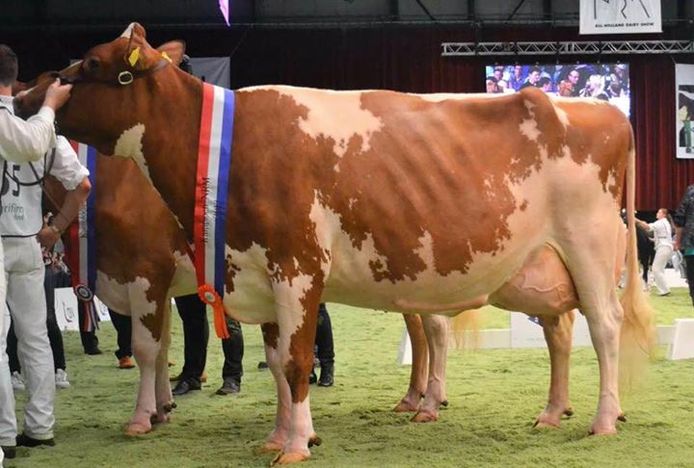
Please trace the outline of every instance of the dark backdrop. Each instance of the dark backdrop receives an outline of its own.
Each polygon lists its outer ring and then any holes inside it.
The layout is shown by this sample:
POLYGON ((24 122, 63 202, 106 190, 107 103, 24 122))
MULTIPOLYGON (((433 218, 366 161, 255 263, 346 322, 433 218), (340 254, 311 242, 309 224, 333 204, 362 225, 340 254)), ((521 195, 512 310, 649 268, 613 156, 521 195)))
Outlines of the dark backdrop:
MULTIPOLYGON (((315 29, 271 29, 259 27, 219 28, 189 31, 181 28, 148 30, 148 38, 152 46, 177 37, 186 40, 190 56, 231 56, 231 87, 277 83, 340 89, 384 88, 413 92, 484 92, 484 65, 515 59, 511 57, 441 57, 441 41, 506 40, 588 40, 576 36, 575 29, 529 29, 477 30, 466 27, 412 27, 383 25, 375 28, 315 29)), ((637 142, 637 209, 654 210, 661 206, 675 208, 686 186, 694 182, 694 160, 675 160, 674 60, 693 61, 691 56, 636 55, 603 57, 603 61, 629 61, 631 68, 632 116, 637 142)), ((2 33, 0 40, 12 46, 20 56, 20 78, 29 79, 40 71, 63 68, 71 58, 79 57, 92 45, 111 40, 123 31, 107 27, 91 31, 49 30, 2 33)), ((600 57, 524 57, 518 59, 523 62, 560 60, 564 63, 600 60, 600 57)))

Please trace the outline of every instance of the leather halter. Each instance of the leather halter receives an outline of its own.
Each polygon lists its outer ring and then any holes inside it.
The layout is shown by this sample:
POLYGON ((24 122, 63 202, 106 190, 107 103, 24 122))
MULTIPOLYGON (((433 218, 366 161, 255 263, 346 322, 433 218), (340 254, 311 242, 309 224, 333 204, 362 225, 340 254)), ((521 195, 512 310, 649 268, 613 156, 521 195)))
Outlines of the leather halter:
POLYGON ((71 77, 62 76, 59 72, 54 73, 55 77, 60 79, 61 84, 73 84, 73 85, 81 83, 100 83, 113 85, 126 86, 130 84, 135 80, 152 74, 162 69, 171 62, 164 58, 160 58, 154 66, 144 70, 136 70, 132 71, 126 70, 119 73, 117 78, 110 80, 103 80, 87 77, 85 77, 81 74, 77 76, 71 77))

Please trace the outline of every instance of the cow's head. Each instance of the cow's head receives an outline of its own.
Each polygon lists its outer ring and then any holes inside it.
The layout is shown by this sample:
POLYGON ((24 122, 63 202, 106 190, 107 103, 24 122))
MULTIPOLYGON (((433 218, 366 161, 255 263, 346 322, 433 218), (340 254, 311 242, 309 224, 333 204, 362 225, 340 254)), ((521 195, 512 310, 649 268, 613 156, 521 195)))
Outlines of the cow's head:
POLYGON ((25 117, 38 111, 43 101, 47 87, 58 77, 64 82, 73 84, 71 99, 56 113, 60 132, 74 139, 93 145, 106 154, 113 154, 116 141, 127 130, 151 117, 156 111, 146 97, 156 93, 162 88, 161 84, 173 74, 181 73, 177 66, 182 59, 186 45, 181 41, 169 42, 156 49, 147 44, 145 29, 140 25, 132 22, 121 36, 111 42, 99 45, 89 50, 81 60, 58 72, 50 72, 42 74, 31 89, 19 94, 14 101, 16 113, 25 117))

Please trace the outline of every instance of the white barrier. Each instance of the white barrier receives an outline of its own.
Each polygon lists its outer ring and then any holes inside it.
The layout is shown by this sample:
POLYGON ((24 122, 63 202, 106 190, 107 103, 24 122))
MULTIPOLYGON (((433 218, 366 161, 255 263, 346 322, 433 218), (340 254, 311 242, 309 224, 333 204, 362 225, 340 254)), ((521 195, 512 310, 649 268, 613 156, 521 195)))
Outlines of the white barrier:
MULTIPOLYGON (((528 315, 512 312, 511 317, 511 328, 505 329, 487 329, 479 331, 479 349, 503 349, 542 348, 546 347, 542 327, 529 319, 528 315)), ((675 326, 656 326, 657 345, 671 345, 668 354, 668 359, 684 359, 694 357, 694 319, 677 319, 675 326), (678 334, 676 330, 677 326, 681 327, 678 334)), ((574 324, 573 347, 592 346, 586 319, 583 315, 577 314, 574 324)), ((408 334, 404 329, 397 356, 397 364, 402 365, 412 365, 412 349, 408 334)), ((449 348, 456 348, 456 337, 450 335, 449 348)))
POLYGON ((694 357, 694 319, 676 319, 675 323, 673 336, 668 351, 667 358, 671 360, 689 359, 694 357))
POLYGON ((398 352, 397 359, 397 363, 400 365, 412 365, 412 348, 411 341, 408 334, 406 327, 403 332, 398 352))
MULTIPOLYGON (((536 320, 522 313, 511 312, 510 345, 511 348, 535 348, 546 346, 542 327, 536 320)), ((574 324, 573 341, 573 346, 591 346, 591 340, 586 319, 583 315, 577 314, 574 324)))
MULTIPOLYGON (((57 321, 61 331, 66 330, 75 331, 79 331, 79 324, 77 304, 77 299, 72 288, 57 288, 55 291, 55 298, 54 302, 57 321)), ((96 296, 94 299, 100 321, 110 321, 108 309, 96 296)))

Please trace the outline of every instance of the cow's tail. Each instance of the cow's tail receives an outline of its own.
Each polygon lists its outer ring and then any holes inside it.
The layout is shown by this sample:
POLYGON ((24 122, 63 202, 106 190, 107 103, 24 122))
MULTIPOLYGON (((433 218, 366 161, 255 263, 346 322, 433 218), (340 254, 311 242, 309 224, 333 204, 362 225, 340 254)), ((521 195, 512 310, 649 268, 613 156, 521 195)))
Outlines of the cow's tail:
POLYGON ((473 309, 464 311, 455 316, 451 321, 452 337, 454 340, 457 349, 478 349, 480 344, 480 329, 481 315, 479 309, 473 309))
POLYGON ((642 289, 638 265, 635 219, 635 182, 636 178, 635 147, 634 138, 632 129, 626 176, 626 205, 628 230, 627 243, 627 272, 626 285, 621 301, 624 313, 620 342, 620 374, 621 388, 628 389, 642 373, 650 357, 652 357, 656 342, 655 338, 654 313, 649 301, 642 289))

